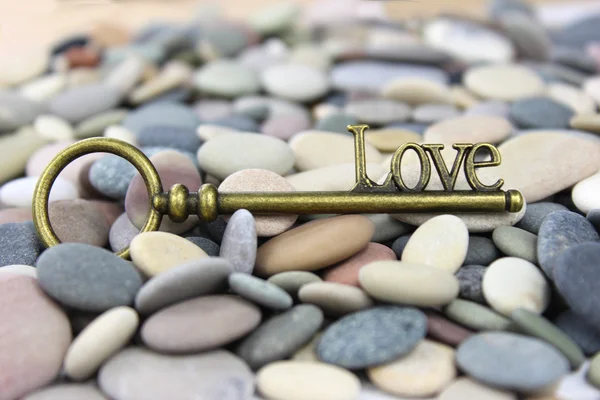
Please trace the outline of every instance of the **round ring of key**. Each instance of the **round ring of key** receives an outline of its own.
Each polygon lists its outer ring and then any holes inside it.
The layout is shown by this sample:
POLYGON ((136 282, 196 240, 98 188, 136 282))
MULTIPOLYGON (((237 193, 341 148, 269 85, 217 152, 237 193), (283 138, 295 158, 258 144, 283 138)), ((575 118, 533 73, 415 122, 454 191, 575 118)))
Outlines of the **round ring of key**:
MULTIPOLYGON (((443 144, 428 144, 406 143, 397 149, 391 160, 390 172, 382 184, 378 184, 367 177, 364 135, 367 125, 348 125, 348 130, 354 135, 356 183, 352 191, 308 192, 263 192, 219 193, 216 185, 204 184, 194 193, 182 184, 174 184, 168 192, 164 192, 158 172, 145 154, 134 146, 123 141, 109 138, 92 138, 79 141, 66 148, 51 161, 41 175, 34 192, 33 213, 34 224, 42 242, 47 248, 61 243, 50 223, 48 208, 50 191, 54 182, 62 170, 71 162, 84 155, 97 152, 109 153, 122 157, 135 166, 145 182, 150 201, 150 211, 140 232, 157 231, 164 215, 168 215, 173 222, 184 222, 190 214, 195 214, 202 220, 211 222, 221 214, 231 214, 240 209, 245 209, 254 214, 329 214, 433 212, 517 212, 522 209, 524 202, 523 196, 516 190, 501 191, 504 181, 500 179, 492 185, 482 184, 475 173, 478 168, 500 166, 501 158, 499 151, 490 143, 459 143, 452 146, 457 152, 452 168, 449 172, 441 153, 443 144), (402 177, 401 164, 403 155, 410 150, 414 151, 419 159, 421 172, 419 180, 413 188, 407 187, 402 177), (435 168, 445 190, 439 191, 425 191, 431 177, 431 163, 435 168), (472 191, 455 191, 454 186, 461 166, 472 191), (486 150, 491 156, 489 161, 475 161, 479 150, 486 150)), ((129 246, 116 254, 124 258, 129 258, 129 246)))

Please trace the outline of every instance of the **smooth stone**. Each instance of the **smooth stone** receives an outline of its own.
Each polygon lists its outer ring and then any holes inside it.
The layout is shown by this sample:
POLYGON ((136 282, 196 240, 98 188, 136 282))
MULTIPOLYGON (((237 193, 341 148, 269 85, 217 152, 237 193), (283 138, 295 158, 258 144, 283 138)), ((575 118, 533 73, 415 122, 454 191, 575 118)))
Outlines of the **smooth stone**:
POLYGON ((577 209, 586 214, 595 209, 600 208, 600 204, 597 199, 596 195, 600 189, 600 174, 596 174, 583 180, 575 185, 572 190, 571 194, 573 202, 577 208, 577 209))
POLYGON ((22 222, 33 221, 32 208, 26 208, 20 207, 22 208, 5 208, 0 210, 0 224, 9 223, 20 223, 22 222))
POLYGON ((397 259, 401 259, 402 254, 411 236, 411 234, 407 234, 400 237, 393 242, 391 248, 394 253, 395 254, 397 259))
POLYGON ((71 124, 63 118, 53 115, 42 114, 37 117, 36 118, 33 123, 33 127, 40 136, 50 141, 56 141, 69 140, 74 137, 74 130, 71 124))
POLYGON ((220 250, 220 246, 216 243, 208 238, 197 236, 186 236, 186 239, 197 245, 211 257, 215 257, 219 256, 220 250))
POLYGON ((90 117, 104 112, 116 107, 121 101, 120 94, 114 89, 108 86, 97 83, 92 83, 68 89, 52 98, 49 104, 49 112, 63 118, 72 123, 76 124, 90 117))
POLYGON ((202 143, 195 130, 190 128, 186 128, 174 126, 167 126, 156 125, 152 126, 147 126, 137 133, 137 142, 140 147, 165 147, 184 150, 185 151, 196 153, 202 143))
POLYGON ((423 104, 452 104, 452 99, 448 86, 426 79, 408 77, 389 81, 382 89, 381 95, 386 98, 405 103, 411 106, 415 106, 423 104))
POLYGON ((252 13, 249 17, 250 26, 262 35, 266 36, 280 34, 291 27, 301 11, 299 5, 294 2, 282 2, 265 6, 252 13))
MULTIPOLYGON (((356 183, 355 168, 355 164, 350 162, 342 164, 329 166, 310 170, 294 174, 287 175, 286 179, 298 191, 333 191, 340 190, 347 191, 352 189, 356 183)), ((389 173, 389 166, 387 169, 375 163, 367 163, 367 173, 373 179, 377 177, 381 178, 389 173)))
POLYGON ((100 208, 90 201, 81 199, 63 200, 53 202, 49 204, 48 211, 51 223, 54 231, 61 242, 72 242, 85 243, 99 247, 104 247, 108 242, 110 226, 108 221, 105 215, 100 208))
POLYGON ((600 304, 600 298, 598 297, 597 258, 600 253, 600 243, 594 242, 592 243, 581 243, 570 247, 557 256, 554 271, 554 282, 558 290, 571 310, 583 318, 591 325, 600 331, 600 317, 598 304, 600 304))
POLYGON ((149 277, 153 277, 174 267, 209 256, 203 250, 191 242, 177 235, 166 232, 143 232, 134 237, 130 244, 130 254, 133 264, 143 273, 149 277))
POLYGON ((236 296, 226 295, 211 295, 183 301, 167 307, 151 315, 143 324, 141 328, 141 338, 148 347, 156 351, 165 353, 192 353, 212 350, 230 343, 244 337, 251 332, 259 325, 261 318, 260 309, 253 304, 236 296))
POLYGON ((202 124, 197 128, 196 133, 199 138, 205 142, 217 136, 225 134, 234 133, 238 133, 239 131, 235 129, 223 126, 211 124, 202 124))
POLYGON ((402 122, 408 120, 411 116, 411 108, 404 103, 394 101, 385 99, 366 99, 348 102, 344 108, 344 112, 351 116, 356 118, 359 122, 368 124, 379 125, 383 125, 395 122, 402 122))
POLYGON ((42 251, 43 245, 39 238, 33 222, 28 221, 21 223, 6 223, 0 225, 0 267, 16 264, 34 266, 39 255, 42 251))
POLYGON ((518 12, 505 12, 499 17, 498 22, 503 32, 513 43, 518 53, 527 59, 544 61, 549 59, 553 48, 553 44, 545 26, 533 16, 518 12))
POLYGON ((600 114, 592 112, 590 113, 576 115, 572 118, 571 118, 569 126, 574 129, 596 133, 600 133, 600 114))
POLYGON ((528 203, 537 202, 563 190, 596 173, 598 169, 598 160, 600 156, 600 147, 586 139, 556 132, 549 131, 542 133, 520 135, 506 141, 497 148, 502 155, 502 164, 497 167, 498 173, 505 181, 504 190, 511 189, 516 189, 520 191, 528 203), (540 160, 547 160, 547 162, 540 162, 540 160), (522 171, 527 171, 526 175, 522 171))
POLYGON ((578 18, 576 18, 569 23, 567 23, 559 33, 555 39, 559 44, 576 48, 581 48, 591 42, 597 42, 600 38, 597 31, 595 29, 599 20, 598 15, 592 12, 593 13, 584 13, 578 18))
POLYGON ((419 397, 436 396, 457 377, 457 370, 454 362, 455 352, 453 348, 430 340, 424 339, 406 356, 392 362, 369 368, 366 373, 373 384, 384 391, 398 396, 419 397))
POLYGON ((82 243, 63 243, 45 250, 36 261, 39 283, 43 290, 63 305, 82 311, 102 312, 114 307, 131 305, 137 292, 142 285, 141 277, 132 264, 105 249, 82 243))
POLYGON ((227 98, 233 98, 257 93, 260 89, 260 79, 258 74, 253 70, 237 62, 226 60, 213 60, 206 64, 197 71, 193 79, 195 87, 200 91, 208 95, 220 96, 227 98))
POLYGON ((2 71, 2 76, 0 79, 0 86, 4 87, 19 85, 36 77, 43 74, 50 62, 50 52, 42 48, 38 47, 30 50, 22 49, 18 54, 14 54, 14 57, 8 57, 1 62, 0 67, 2 71))
POLYGON ((576 86, 559 82, 555 82, 548 85, 547 92, 548 96, 555 101, 571 108, 576 114, 570 121, 570 126, 576 129, 587 130, 585 122, 586 120, 585 115, 595 113, 597 108, 596 104, 592 98, 576 86), (579 123, 573 124, 573 120, 584 122, 580 124, 579 123))
POLYGON ((454 273, 458 270, 463 263, 467 253, 469 237, 468 229, 465 225, 458 217, 450 215, 442 215, 429 220, 419 227, 411 236, 403 251, 401 260, 408 263, 422 264, 454 273))
POLYGON ((509 114, 510 109, 510 105, 506 102, 497 100, 492 100, 488 101, 483 101, 476 104, 467 108, 464 113, 465 116, 470 115, 479 115, 494 116, 498 117, 507 118, 509 114))
POLYGON ((236 352, 252 369, 256 370, 270 363, 284 359, 290 356, 303 346, 308 343, 321 327, 324 319, 322 311, 314 305, 302 304, 294 307, 282 313, 271 317, 240 342, 236 352))
POLYGON ((405 261, 374 261, 364 266, 359 272, 359 284, 371 296, 380 301, 393 304, 417 306, 421 307, 446 305, 456 298, 459 292, 459 282, 452 272, 423 264, 405 261))
POLYGON ((469 115, 450 118, 430 126, 425 132, 423 136, 423 142, 428 143, 440 143, 450 145, 456 143, 473 143, 488 142, 494 144, 500 143, 510 136, 513 131, 513 125, 505 118, 495 116, 477 115, 469 115))
POLYGON ((382 152, 394 152, 402 145, 406 143, 413 142, 417 143, 423 140, 421 135, 412 131, 399 128, 387 128, 383 129, 369 130, 365 132, 365 141, 373 146, 378 150, 382 152))
POLYGON ((262 124, 260 129, 262 133, 268 136, 272 136, 280 139, 287 140, 297 133, 304 131, 310 128, 312 123, 305 115, 290 115, 288 116, 282 116, 270 118, 262 124))
POLYGON ((305 271, 286 271, 275 274, 266 281, 278 286, 284 290, 294 298, 297 298, 299 289, 306 284, 323 281, 319 276, 311 272, 305 271))
POLYGON ((438 400, 462 400, 467 399, 490 400, 517 400, 517 396, 509 391, 500 390, 496 388, 482 384, 471 378, 467 377, 460 377, 442 391, 438 397, 438 400))
POLYGON ((408 232, 412 231, 412 227, 399 221, 388 214, 362 214, 371 220, 375 225, 375 232, 372 238, 372 242, 382 243, 386 243, 408 232))
POLYGON ((245 273, 234 272, 228 276, 229 287, 235 293, 239 295, 243 298, 265 308, 276 310, 285 310, 291 308, 293 304, 293 299, 287 292, 278 286, 272 283, 245 273))
POLYGON ((359 287, 359 272, 364 266, 372 262, 390 260, 388 261, 397 260, 395 253, 388 247, 379 243, 369 242, 366 247, 347 259, 325 270, 322 276, 324 281, 359 287))
POLYGON ((599 232, 600 230, 600 209, 594 209, 587 213, 586 217, 599 232))
POLYGON ((416 107, 413 111, 412 116, 412 120, 417 123, 427 124, 431 124, 448 119, 454 118, 460 116, 461 112, 453 105, 447 104, 424 104, 416 107))
POLYGON ((537 265, 537 243, 538 239, 536 235, 519 228, 511 227, 498 227, 493 232, 492 236, 494 243, 503 254, 510 257, 517 257, 528 261, 537 265))
POLYGON ((231 102, 226 100, 212 99, 208 99, 204 100, 200 100, 194 104, 194 111, 197 115, 201 121, 209 121, 218 119, 232 115, 233 111, 233 106, 231 102))
POLYGON ((160 354, 141 347, 129 347, 116 355, 103 365, 98 376, 98 383, 103 392, 112 398, 127 400, 163 400, 171 397, 175 392, 180 399, 199 397, 213 398, 215 394, 236 398, 250 398, 254 390, 254 377, 247 365, 238 357, 226 350, 217 350, 187 355, 174 355, 160 354))
POLYGON ((20 130, 14 133, 3 135, 0 139, 0 146, 3 150, 3 167, 0 171, 0 183, 4 183, 20 176, 25 172, 30 159, 48 143, 47 139, 43 138, 33 129, 29 127, 20 130))
POLYGON ((22 397, 33 391, 50 384, 58 375, 65 354, 72 338, 70 323, 64 311, 41 290, 35 278, 12 273, 0 274, 0 317, 3 322, 0 332, 2 339, 0 343, 0 358, 1 374, 3 378, 1 400, 10 400, 22 397))
POLYGON ((14 264, 12 265, 7 265, 0 268, 0 273, 10 273, 19 274, 32 277, 37 279, 37 268, 27 265, 14 264))
POLYGON ((358 124, 358 120, 355 118, 345 113, 338 111, 319 119, 316 123, 315 128, 316 130, 321 131, 334 132, 348 134, 347 125, 354 125, 358 124))
POLYGON ((140 233, 138 229, 130 221, 126 213, 124 213, 118 217, 111 226, 109 233, 109 240, 110 248, 115 252, 119 252, 129 245, 133 238, 140 233))
MULTIPOLYGON (((296 190, 286 179, 271 171, 259 169, 245 169, 230 175, 222 181, 218 188, 219 193, 236 192, 292 192, 296 190)), ((256 235, 263 237, 268 237, 275 236, 284 232, 290 228, 297 220, 297 215, 262 216, 258 215, 254 217, 255 223, 256 235)), ((229 216, 224 216, 225 220, 229 222, 229 216)))
POLYGON ((481 265, 465 265, 458 270, 455 275, 458 280, 460 285, 459 296, 461 298, 485 305, 486 301, 483 293, 482 282, 486 269, 487 268, 481 265))
POLYGON ((463 78, 464 85, 475 94, 485 99, 496 100, 500 100, 510 102, 534 96, 542 95, 545 89, 544 81, 531 69, 524 66, 513 64, 503 64, 499 65, 494 65, 474 66, 468 69, 463 78))
MULTIPOLYGON (((295 155, 295 168, 299 171, 305 171, 353 162, 354 158, 354 138, 349 135, 337 133, 310 130, 301 132, 295 135, 290 139, 289 144, 295 155)), ((381 155, 377 149, 369 143, 365 143, 365 152, 366 158, 371 163, 377 163, 382 161, 381 155)))
POLYGON ((331 55, 324 49, 318 45, 306 44, 297 44, 292 50, 288 56, 289 62, 311 66, 322 71, 328 71, 333 63, 334 61, 331 55))
POLYGON ((480 304, 467 300, 457 299, 442 309, 445 315, 450 319, 470 329, 477 331, 501 331, 508 330, 511 326, 511 320, 501 315, 489 308, 480 304))
POLYGON ((0 132, 4 132, 13 131, 25 125, 32 123, 38 115, 42 114, 44 110, 42 106, 35 102, 25 97, 11 91, 0 90, 0 112, 2 116, 0 119, 0 132))
POLYGON ((314 282, 302 286, 298 292, 298 297, 302 303, 314 304, 320 308, 326 316, 339 316, 348 314, 369 308, 374 304, 370 297, 364 291, 357 287, 333 282, 314 282))
POLYGON ((220 256, 230 262, 235 272, 240 272, 248 274, 252 274, 257 256, 257 242, 256 223, 251 213, 244 209, 240 209, 233 214, 227 223, 227 226, 224 233, 220 248, 220 256))
POLYGON ((459 325, 452 322, 436 312, 430 311, 426 312, 427 318, 427 336, 439 342, 445 343, 453 347, 457 346, 473 334, 473 332, 459 325))
POLYGON ((181 104, 168 102, 162 102, 158 103, 151 103, 140 107, 129 113, 122 123, 123 126, 128 129, 136 135, 146 126, 163 125, 182 127, 183 128, 196 129, 200 122, 197 116, 191 108, 181 104))
POLYGON ((600 388, 600 355, 595 355, 591 360, 589 369, 586 375, 586 380, 597 388, 600 388))
POLYGON ((458 367, 471 377, 485 384, 502 389, 514 391, 527 392, 539 390, 557 382, 570 371, 567 359, 557 350, 552 346, 540 340, 516 334, 503 332, 487 332, 471 336, 459 346, 456 355, 456 360, 458 367))
POLYGON ((511 314, 511 319, 514 323, 517 329, 528 335, 541 339, 552 345, 562 353, 569 361, 572 368, 577 369, 582 365, 585 360, 585 356, 579 346, 573 341, 567 335, 545 318, 535 313, 522 309, 516 309, 511 314))
POLYGON ((211 121, 211 124, 228 128, 234 129, 238 131, 247 132, 257 132, 260 130, 259 126, 255 120, 247 116, 234 114, 229 116, 211 121))
POLYGON ((78 400, 82 399, 89 400, 109 400, 103 393, 94 386, 87 383, 62 383, 49 386, 28 394, 21 400, 78 400))
POLYGON ((427 320, 425 314, 413 307, 379 306, 348 315, 338 320, 327 327, 316 348, 319 360, 353 370, 380 365, 401 358, 411 352, 426 336, 427 320))
POLYGON ((528 261, 514 257, 503 257, 493 262, 487 269, 482 282, 483 292, 487 302, 496 311, 506 316, 510 316, 515 309, 522 308, 540 314, 544 312, 550 303, 551 288, 544 275, 537 266, 528 261))
POLYGON ((94 115, 82 121, 75 126, 75 136, 78 138, 87 138, 101 136, 108 127, 115 125, 119 125, 128 115, 129 111, 125 109, 115 109, 94 115))
POLYGON ((136 312, 131 307, 121 306, 110 309, 92 321, 82 332, 77 335, 69 347, 64 362, 64 372, 71 379, 78 381, 90 378, 100 367, 106 361, 127 344, 136 332, 139 322, 139 318, 136 312))
POLYGON ((284 399, 297 400, 308 399, 331 400, 348 400, 358 398, 361 385, 359 380, 354 374, 340 367, 319 363, 286 360, 275 362, 261 368, 257 373, 256 378, 257 390, 264 396, 270 399, 284 399))
POLYGON ((303 270, 312 271, 321 269, 332 265, 350 257, 366 247, 374 234, 374 224, 366 217, 359 215, 344 215, 312 221, 287 231, 268 241, 257 249, 255 271, 258 275, 268 277, 280 272, 295 270, 303 270))
POLYGON ((517 100, 512 104, 509 116, 515 124, 524 129, 555 129, 568 128, 571 119, 575 114, 573 110, 566 106, 547 97, 530 97, 517 100))
POLYGON ((213 138, 204 144, 197 153, 197 159, 202 170, 221 180, 236 172, 250 168, 270 170, 280 175, 284 175, 293 167, 295 157, 293 151, 285 141, 272 137, 241 132, 220 135, 213 138))
POLYGON ((44 75, 29 81, 23 84, 17 89, 16 93, 32 101, 40 103, 45 103, 63 90, 67 84, 67 78, 65 74, 59 73, 49 73, 51 74, 44 75))
POLYGON ((133 90, 129 95, 128 100, 135 105, 141 104, 157 98, 172 90, 177 89, 184 85, 190 80, 192 73, 190 66, 186 63, 177 60, 173 60, 164 65, 157 75, 147 80, 133 90))
POLYGON ((538 202, 540 203, 529 204, 523 218, 514 226, 537 235, 544 220, 549 214, 555 211, 569 211, 566 207, 560 204, 549 202, 538 202))
POLYGON ((243 96, 233 101, 233 107, 234 113, 241 114, 245 114, 250 109, 260 106, 266 106, 269 110, 269 117, 277 117, 287 115, 303 115, 307 117, 309 116, 308 111, 300 105, 294 102, 267 96, 243 96))
POLYGON ((582 86, 582 88, 586 94, 593 98, 596 103, 600 105, 600 76, 596 75, 585 80, 582 86))
POLYGON ((216 257, 205 257, 177 266, 165 271, 145 282, 135 296, 135 308, 141 315, 149 315, 159 310, 177 303, 197 297, 223 292, 227 287, 227 279, 233 271, 233 267, 227 260, 216 257))
POLYGON ((554 325, 564 332, 569 337, 581 348, 586 356, 592 356, 600 351, 600 337, 596 328, 588 323, 585 318, 575 313, 571 310, 566 310, 559 314, 553 321, 554 325))
POLYGON ((486 266, 498 258, 499 258, 500 254, 493 241, 487 237, 470 235, 469 238, 469 242, 466 256, 463 265, 481 265, 486 266))
POLYGON ((291 358, 291 360, 298 361, 307 361, 319 363, 315 349, 316 349, 316 346, 322 335, 320 331, 319 333, 315 334, 311 340, 305 345, 296 351, 291 358))
MULTIPOLYGON (((32 207, 33 203, 33 198, 36 186, 40 177, 36 176, 18 178, 4 184, 0 189, 0 202, 7 206, 18 207, 32 207)), ((79 198, 79 193, 77 187, 69 181, 58 176, 53 184, 49 199, 49 202, 64 200, 73 200, 79 198)))
POLYGON ((263 87, 270 95, 292 101, 303 102, 313 101, 323 96, 328 92, 330 87, 329 78, 323 71, 308 65, 297 64, 289 63, 276 65, 269 67, 262 72, 261 81, 263 87))
POLYGON ((537 254, 540 266, 544 272, 549 278, 553 279, 554 271, 558 262, 557 257, 570 248, 576 245, 587 242, 596 242, 600 240, 598 233, 591 222, 587 219, 579 214, 567 210, 551 212, 543 221, 539 231, 538 238, 537 254))

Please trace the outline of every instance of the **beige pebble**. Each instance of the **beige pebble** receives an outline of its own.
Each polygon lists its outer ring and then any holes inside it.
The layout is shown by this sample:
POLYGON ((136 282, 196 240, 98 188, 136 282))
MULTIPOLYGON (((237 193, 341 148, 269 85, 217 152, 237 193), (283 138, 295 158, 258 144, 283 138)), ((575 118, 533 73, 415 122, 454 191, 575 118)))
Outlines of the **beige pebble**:
POLYGON ((175 266, 180 265, 192 260, 208 256, 201 248, 190 241, 177 235, 165 232, 143 232, 134 237, 130 244, 131 259, 135 266, 150 277, 158 275, 159 273, 175 266))
POLYGON ((60 117, 52 115, 40 115, 35 120, 33 124, 34 128, 40 136, 51 141, 57 141, 70 140, 74 138, 74 130, 70 123, 64 119, 60 117))
POLYGON ((438 143, 445 144, 449 147, 455 143, 475 143, 488 142, 494 144, 500 143, 508 137, 513 131, 513 125, 506 119, 498 116, 476 115, 467 115, 448 119, 430 126, 425 132, 423 138, 423 143, 438 143))
POLYGON ((464 87, 459 85, 453 85, 450 90, 452 98, 453 104, 457 107, 462 109, 466 109, 472 107, 481 101, 471 92, 464 87))
POLYGON ((441 306, 449 303, 458 296, 460 286, 457 278, 449 271, 425 265, 399 261, 375 261, 363 267, 359 273, 359 284, 369 295, 378 300, 398 304, 405 304, 417 306, 441 306))
POLYGON ((435 217, 422 224, 411 236, 403 251, 401 260, 409 263, 422 264, 445 270, 454 273, 458 270, 463 263, 466 256, 469 240, 469 235, 467 227, 461 219, 455 216, 446 214, 435 217))
MULTIPOLYGON (((346 191, 350 190, 355 186, 356 182, 355 163, 347 163, 345 164, 335 165, 292 174, 285 177, 288 182, 298 191, 346 191)), ((386 167, 373 163, 367 163, 367 173, 370 178, 376 181, 387 175, 389 171, 389 165, 386 167)))
POLYGON ((577 114, 583 114, 594 113, 596 110, 596 104, 592 98, 578 87, 560 82, 554 82, 549 84, 548 83, 547 92, 548 97, 572 109, 577 114))
POLYGON ((406 103, 412 106, 424 104, 448 104, 452 103, 452 96, 448 87, 437 82, 431 80, 419 78, 399 78, 390 81, 382 88, 382 96, 394 100, 406 103))
POLYGON ((138 314, 131 307, 121 306, 109 310, 103 313, 91 322, 75 339, 70 346, 65 357, 64 366, 65 373, 73 380, 83 380, 92 376, 105 361, 126 345, 135 333, 139 323, 138 314))
MULTIPOLYGON (((335 165, 349 163, 353 162, 355 158, 354 153, 354 138, 346 134, 310 130, 312 131, 304 131, 294 135, 290 140, 289 144, 296 156, 295 166, 298 171, 305 171, 335 165)), ((377 163, 381 162, 382 157, 378 150, 369 143, 365 143, 365 147, 366 161, 370 163, 377 163)))
POLYGON ((390 128, 386 129, 369 130, 365 131, 365 141, 371 144, 378 150, 382 152, 393 152, 402 145, 409 142, 414 142, 418 143, 422 141, 422 138, 420 134, 408 130, 397 128, 390 128))
POLYGON ((170 90, 179 87, 189 81, 192 75, 192 70, 189 65, 181 61, 174 60, 167 63, 159 73, 158 75, 148 80, 138 87, 130 94, 129 99, 132 104, 141 104, 170 90))
POLYGON ((37 268, 31 266, 25 265, 15 264, 13 265, 7 265, 0 268, 0 273, 6 272, 10 273, 14 273, 29 276, 37 279, 37 268))
POLYGON ((108 242, 110 226, 108 221, 105 215, 100 208, 91 201, 80 199, 73 199, 71 200, 65 200, 55 201, 49 204, 48 210, 50 221, 55 232, 61 242, 72 242, 85 243, 100 247, 104 247, 108 242))
POLYGON ((234 133, 238 133, 239 131, 232 128, 216 125, 206 124, 202 124, 197 128, 196 132, 198 137, 204 141, 208 141, 213 138, 220 135, 234 133))
POLYGON ((407 355, 395 361, 375 367, 369 368, 367 372, 369 378, 379 388, 394 395, 412 397, 426 397, 436 395, 450 385, 457 375, 455 364, 455 350, 449 346, 426 339, 424 339, 407 355))
POLYGON ((310 362, 322 362, 318 357, 316 351, 316 347, 322 335, 322 332, 319 332, 305 345, 299 349, 292 355, 291 360, 297 361, 310 362))
MULTIPOLYGON (((218 191, 222 193, 235 192, 294 192, 295 188, 284 178, 272 171, 260 169, 246 169, 228 176, 218 187, 218 191)), ((297 219, 297 215, 281 215, 277 216, 255 216, 256 232, 258 236, 266 237, 273 236, 283 233, 293 225, 297 219)), ((230 217, 225 215, 225 220, 228 221, 230 217)))
POLYGON ((343 112, 342 108, 332 104, 328 103, 320 103, 315 106, 312 111, 313 118, 316 120, 320 120, 331 115, 341 113, 343 112))
POLYGON ((267 365, 258 371, 256 377, 256 383, 259 393, 270 400, 354 400, 358 398, 361 385, 359 379, 352 373, 340 367, 323 363, 292 361, 278 361, 267 365))
POLYGON ((258 275, 269 277, 279 272, 297 270, 314 271, 332 265, 353 255, 365 247, 370 241, 374 232, 374 224, 366 217, 359 215, 346 215, 334 217, 325 218, 309 222, 287 231, 258 247, 255 270, 258 275))
POLYGON ((373 306, 373 301, 363 290, 354 286, 331 282, 317 282, 307 284, 301 287, 298 293, 299 300, 304 303, 314 304, 323 310, 324 314, 331 316, 340 316, 368 308, 373 306))
POLYGON ((118 125, 111 125, 104 130, 103 136, 107 138, 111 138, 121 140, 133 145, 137 147, 137 138, 133 132, 126 128, 122 126, 118 125))
POLYGON ((32 393, 30 393, 26 396, 21 398, 20 400, 109 400, 93 383, 60 383, 45 387, 32 393))
POLYGON ((463 80, 466 87, 474 93, 482 98, 495 100, 512 101, 528 97, 543 95, 545 90, 545 85, 542 79, 532 70, 526 67, 514 64, 501 64, 495 65, 474 66, 468 69, 465 74, 463 80))
POLYGON ((516 257, 504 257, 495 261, 487 268, 483 278, 482 285, 483 293, 486 300, 493 309, 509 318, 514 309, 521 308, 540 314, 544 312, 549 304, 551 296, 551 288, 544 275, 539 268, 530 262, 516 257))
POLYGON ((19 94, 31 100, 39 102, 46 102, 59 93, 65 88, 67 81, 66 74, 54 73, 53 74, 45 75, 30 81, 20 86, 18 90, 19 94))
POLYGON ((0 144, 3 154, 2 168, 0 168, 0 184, 17 177, 24 173, 29 160, 36 152, 47 144, 48 140, 39 135, 32 127, 26 127, 14 133, 4 135, 0 137, 0 144))
POLYGON ((584 92, 594 99, 597 104, 600 105, 600 74, 587 79, 584 83, 583 88, 584 92))
POLYGON ((439 395, 438 400, 466 400, 470 399, 483 400, 517 400, 517 396, 513 393, 486 386, 468 377, 460 377, 449 386, 439 395))
POLYGON ((15 86, 26 82, 41 75, 48 68, 50 60, 50 52, 40 47, 36 47, 22 52, 13 54, 11 57, 2 57, 0 64, 0 71, 2 71, 0 78, 0 87, 15 86))
POLYGON ((570 121, 570 126, 574 129, 588 131, 596 133, 600 133, 600 114, 591 112, 593 113, 580 114, 573 117, 570 121))

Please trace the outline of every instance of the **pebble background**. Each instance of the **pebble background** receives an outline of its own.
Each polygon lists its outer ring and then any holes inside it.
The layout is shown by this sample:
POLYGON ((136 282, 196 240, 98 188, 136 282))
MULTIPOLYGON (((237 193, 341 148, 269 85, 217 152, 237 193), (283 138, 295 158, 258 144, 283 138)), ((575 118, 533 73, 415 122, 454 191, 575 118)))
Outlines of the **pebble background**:
MULTIPOLYGON (((61 39, 44 53, 13 60, 14 67, 0 75, 0 400, 220 400, 400 400, 413 399, 600 400, 600 46, 599 15, 589 15, 565 26, 543 26, 531 5, 518 0, 489 0, 487 18, 477 19, 446 15, 400 23, 373 21, 358 11, 350 22, 333 14, 344 2, 323 0, 304 8, 292 2, 280 2, 237 21, 213 13, 180 24, 153 22, 135 32, 113 25, 61 39), (154 163, 166 188, 182 182, 193 191, 202 183, 214 183, 222 192, 350 190, 355 182, 353 138, 347 124, 369 123, 365 148, 369 178, 379 182, 387 176, 393 151, 405 142, 445 143, 444 159, 453 160, 453 142, 490 142, 499 147, 503 164, 479 172, 485 184, 504 178, 504 189, 520 189, 528 203, 519 213, 255 216, 244 209, 206 224, 193 215, 180 225, 164 218, 159 232, 138 234, 149 209, 143 179, 131 165, 114 155, 95 154, 82 157, 62 171, 50 194, 50 219, 63 244, 44 250, 32 222, 32 195, 40 173, 63 148, 82 139, 101 136, 120 139, 139 147, 154 163), (130 244, 132 261, 121 260, 113 253, 130 244)), ((416 158, 407 153, 402 168, 405 182, 414 184, 420 170, 416 158)), ((442 184, 434 174, 427 189, 440 191, 442 184)), ((470 189, 461 172, 455 188, 470 189)))

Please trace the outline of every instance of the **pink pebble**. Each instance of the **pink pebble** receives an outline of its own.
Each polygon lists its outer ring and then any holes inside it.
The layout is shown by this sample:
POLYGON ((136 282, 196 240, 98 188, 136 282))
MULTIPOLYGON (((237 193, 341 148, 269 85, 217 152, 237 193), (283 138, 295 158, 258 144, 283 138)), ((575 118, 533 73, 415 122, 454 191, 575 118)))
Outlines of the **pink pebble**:
POLYGON ((26 207, 28 208, 8 208, 0 210, 0 224, 11 223, 19 223, 33 220, 32 212, 32 208, 26 207))
POLYGON ((270 118, 262 124, 261 131, 266 135, 276 137, 283 140, 287 140, 295 134, 310 128, 310 121, 307 116, 299 115, 283 115, 270 118))

